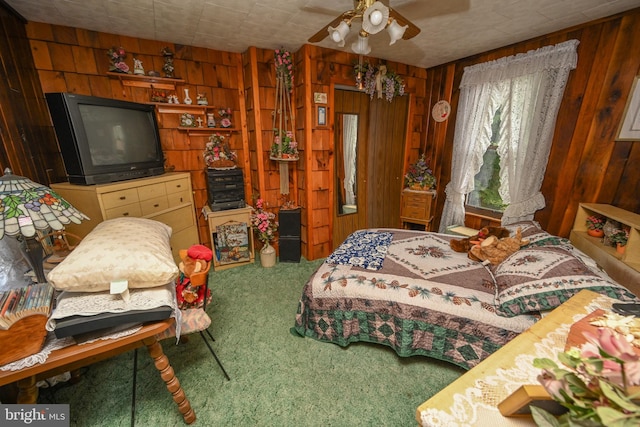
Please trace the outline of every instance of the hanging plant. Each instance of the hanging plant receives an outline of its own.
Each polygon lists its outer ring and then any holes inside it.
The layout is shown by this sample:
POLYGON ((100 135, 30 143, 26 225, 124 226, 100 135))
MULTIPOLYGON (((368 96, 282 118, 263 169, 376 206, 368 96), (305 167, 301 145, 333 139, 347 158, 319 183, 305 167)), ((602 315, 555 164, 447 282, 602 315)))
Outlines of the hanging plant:
POLYGON ((367 62, 353 66, 356 80, 356 86, 368 94, 372 100, 376 94, 379 99, 385 98, 387 101, 391 102, 395 96, 403 96, 405 92, 404 80, 396 73, 387 69, 386 65, 375 66, 367 62))
POLYGON ((290 52, 283 49, 276 49, 274 53, 274 59, 276 71, 276 77, 283 79, 284 86, 289 92, 292 90, 294 77, 294 71, 291 54, 290 52))

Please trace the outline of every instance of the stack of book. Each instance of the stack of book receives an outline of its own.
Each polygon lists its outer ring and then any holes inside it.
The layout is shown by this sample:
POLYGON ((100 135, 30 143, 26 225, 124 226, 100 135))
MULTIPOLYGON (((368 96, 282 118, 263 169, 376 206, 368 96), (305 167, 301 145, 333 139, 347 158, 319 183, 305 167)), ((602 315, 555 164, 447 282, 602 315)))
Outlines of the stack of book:
POLYGON ((24 317, 36 314, 40 314, 49 315, 54 289, 49 283, 38 283, 19 288, 6 291, 0 294, 0 329, 7 329, 18 320, 24 317))
POLYGON ((47 333, 45 326, 50 314, 54 291, 53 287, 47 283, 33 284, 0 293, 0 349, 0 366, 26 357, 39 352, 43 347, 47 333))

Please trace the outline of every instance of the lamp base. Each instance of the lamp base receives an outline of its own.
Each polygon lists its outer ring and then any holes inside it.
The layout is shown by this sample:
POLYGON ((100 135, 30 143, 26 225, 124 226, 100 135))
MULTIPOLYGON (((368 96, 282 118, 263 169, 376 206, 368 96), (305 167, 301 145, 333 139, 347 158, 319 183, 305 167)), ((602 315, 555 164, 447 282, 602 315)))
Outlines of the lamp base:
POLYGON ((20 249, 23 255, 34 272, 38 283, 45 283, 47 282, 44 271, 43 260, 43 249, 41 243, 34 237, 25 237, 20 242, 20 249))

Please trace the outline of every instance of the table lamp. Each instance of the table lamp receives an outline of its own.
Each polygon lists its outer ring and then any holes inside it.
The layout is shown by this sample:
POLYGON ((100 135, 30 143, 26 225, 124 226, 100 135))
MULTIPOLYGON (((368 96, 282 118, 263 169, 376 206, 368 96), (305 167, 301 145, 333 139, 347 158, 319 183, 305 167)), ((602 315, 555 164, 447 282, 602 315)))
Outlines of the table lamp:
POLYGON ((64 226, 71 223, 79 224, 83 220, 89 220, 87 216, 76 209, 69 203, 48 187, 34 182, 25 177, 14 175, 8 167, 0 179, 0 240, 6 235, 15 236, 21 243, 20 247, 24 256, 34 272, 38 283, 46 283, 43 265, 43 248, 36 235, 36 230, 44 231, 50 229, 57 231, 63 230, 64 226))

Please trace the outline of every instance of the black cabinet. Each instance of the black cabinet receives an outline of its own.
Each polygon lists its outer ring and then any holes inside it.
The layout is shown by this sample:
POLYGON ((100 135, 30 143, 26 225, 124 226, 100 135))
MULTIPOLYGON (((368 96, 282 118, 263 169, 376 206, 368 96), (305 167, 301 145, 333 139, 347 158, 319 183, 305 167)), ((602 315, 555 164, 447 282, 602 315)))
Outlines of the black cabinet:
POLYGON ((280 262, 300 262, 301 252, 301 241, 300 237, 301 233, 301 216, 300 218, 301 212, 300 207, 296 209, 284 210, 279 210, 279 248, 280 254, 279 258, 280 262))

